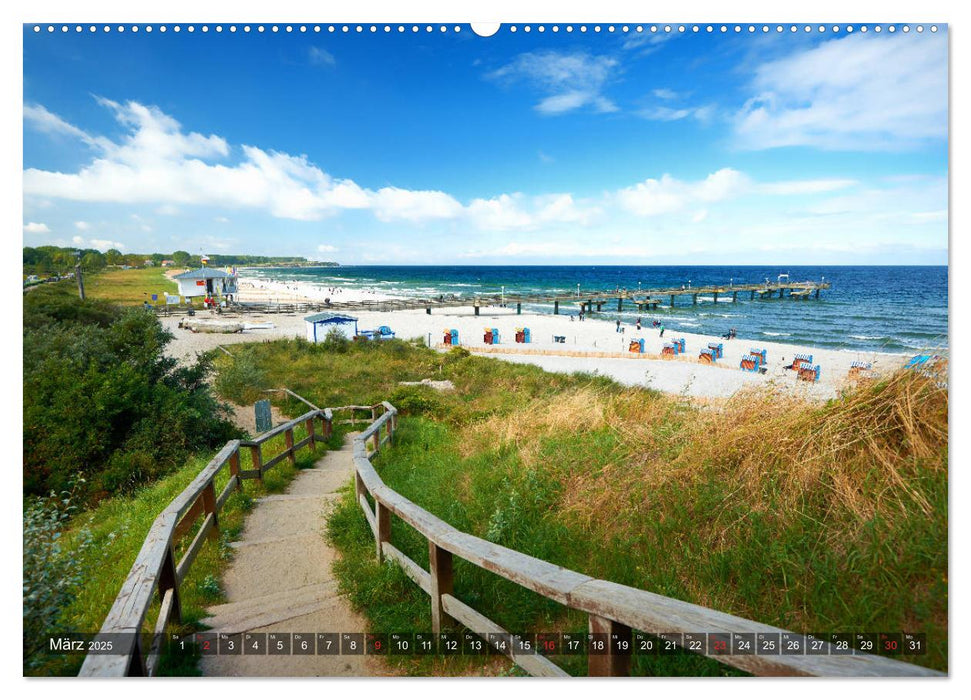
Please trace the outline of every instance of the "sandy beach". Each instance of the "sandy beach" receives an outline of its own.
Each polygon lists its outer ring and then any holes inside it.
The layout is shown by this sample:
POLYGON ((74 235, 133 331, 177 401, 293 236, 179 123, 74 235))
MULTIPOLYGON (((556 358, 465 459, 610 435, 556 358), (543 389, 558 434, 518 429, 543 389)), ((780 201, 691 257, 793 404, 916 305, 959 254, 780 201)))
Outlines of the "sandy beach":
MULTIPOLYGON (((525 313, 517 316, 515 308, 483 307, 478 317, 471 306, 434 311, 430 316, 422 310, 386 312, 354 312, 360 330, 389 325, 400 339, 420 338, 444 352, 443 337, 446 329, 458 329, 461 346, 473 352, 511 362, 534 364, 554 372, 588 372, 606 375, 625 385, 638 385, 697 398, 726 398, 745 388, 762 386, 820 400, 833 397, 847 385, 847 376, 853 361, 871 362, 874 375, 889 372, 903 365, 908 356, 888 353, 825 349, 737 338, 730 340, 667 328, 663 337, 649 323, 639 331, 631 324, 624 324, 620 334, 610 313, 596 314, 580 322, 575 315, 525 313), (811 355, 821 369, 818 383, 799 381, 793 371, 784 369, 797 353, 811 355), (752 349, 766 349, 766 371, 763 375, 739 369, 742 356, 752 349), (712 365, 700 364, 698 354, 711 343, 722 343, 724 355, 712 365), (660 358, 663 344, 684 337, 686 353, 674 358, 660 358), (501 332, 499 345, 485 345, 485 328, 496 328, 501 332), (531 343, 515 343, 516 328, 530 328, 531 343), (632 338, 645 340, 644 355, 627 351, 632 338), (554 342, 554 336, 563 336, 565 342, 554 342)), ((194 333, 177 327, 181 316, 160 319, 177 336, 168 349, 173 356, 188 361, 198 352, 236 343, 305 336, 304 314, 247 314, 242 320, 251 323, 273 323, 273 329, 248 330, 237 334, 194 333)), ((322 290, 334 301, 380 297, 365 290, 316 289, 309 292, 299 283, 270 282, 245 277, 240 280, 240 301, 321 301, 316 297, 322 290)))

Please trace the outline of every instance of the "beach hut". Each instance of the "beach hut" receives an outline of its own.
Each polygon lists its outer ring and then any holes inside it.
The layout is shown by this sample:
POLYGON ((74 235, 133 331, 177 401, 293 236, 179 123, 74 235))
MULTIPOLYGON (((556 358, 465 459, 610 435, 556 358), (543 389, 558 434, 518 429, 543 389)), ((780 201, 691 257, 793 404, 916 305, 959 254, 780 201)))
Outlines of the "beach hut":
POLYGON ((861 361, 853 361, 848 373, 849 378, 857 377, 861 375, 867 375, 872 369, 872 363, 861 361))
POLYGON ((643 354, 645 351, 645 340, 642 338, 638 339, 631 339, 629 346, 629 352, 643 354))
POLYGON ((677 354, 681 354, 685 353, 685 340, 683 337, 679 339, 673 339, 673 343, 677 346, 677 354))
POLYGON ((765 364, 767 360, 767 350, 764 348, 760 349, 756 348, 750 348, 749 353, 760 357, 761 364, 765 364))
POLYGON ((230 273, 217 269, 203 268, 186 271, 173 277, 179 288, 179 294, 187 299, 209 296, 220 297, 237 293, 237 277, 230 273))
POLYGON ((678 346, 674 343, 666 343, 663 347, 661 353, 662 357, 672 357, 678 355, 678 346))
POLYGON ((709 343, 707 348, 714 352, 713 359, 719 359, 723 357, 723 344, 719 343, 709 343))
POLYGON ((717 350, 710 348, 705 348, 700 352, 699 357, 699 362, 703 364, 713 364, 717 358, 717 350))
POLYGON ((328 312, 321 312, 304 318, 306 325, 306 334, 307 340, 314 343, 323 341, 331 330, 336 330, 343 336, 350 340, 358 335, 357 323, 358 319, 354 317, 328 312))

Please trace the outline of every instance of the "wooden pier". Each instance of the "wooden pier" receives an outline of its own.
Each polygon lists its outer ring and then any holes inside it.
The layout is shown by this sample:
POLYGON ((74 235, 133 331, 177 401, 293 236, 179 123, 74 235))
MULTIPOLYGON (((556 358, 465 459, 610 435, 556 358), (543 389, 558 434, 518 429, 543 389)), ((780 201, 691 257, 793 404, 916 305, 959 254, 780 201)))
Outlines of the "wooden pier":
MULTIPOLYGON (((655 310, 663 306, 674 308, 683 297, 681 304, 717 303, 720 299, 731 298, 732 302, 738 302, 740 297, 747 300, 782 298, 797 300, 818 299, 821 290, 830 288, 830 282, 782 282, 771 283, 715 285, 708 286, 628 290, 624 289, 573 292, 562 294, 525 294, 507 293, 481 294, 469 296, 443 295, 436 298, 413 298, 365 301, 284 303, 264 302, 234 302, 226 311, 248 313, 296 313, 324 311, 374 311, 383 312, 424 309, 428 315, 435 309, 462 307, 472 307, 478 316, 482 307, 515 306, 517 314, 521 314, 523 305, 552 305, 554 314, 560 314, 561 305, 571 306, 584 314, 632 311, 643 312, 655 310)), ((160 313, 186 313, 185 307, 157 308, 160 313)))

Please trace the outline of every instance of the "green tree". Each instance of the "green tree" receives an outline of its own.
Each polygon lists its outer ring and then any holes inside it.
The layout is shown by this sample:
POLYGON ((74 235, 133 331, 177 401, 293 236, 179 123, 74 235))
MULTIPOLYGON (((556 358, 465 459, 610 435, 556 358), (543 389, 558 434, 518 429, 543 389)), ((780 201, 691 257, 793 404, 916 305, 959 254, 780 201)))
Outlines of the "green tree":
POLYGON ((108 265, 120 265, 123 261, 121 252, 113 248, 108 250, 105 254, 105 258, 108 265))
POLYGON ((187 252, 182 250, 176 250, 172 255, 172 259, 176 265, 181 267, 188 266, 191 259, 191 255, 187 252))
POLYGON ((81 259, 82 269, 87 270, 99 270, 104 268, 107 264, 105 255, 97 251, 92 250, 85 253, 81 259))

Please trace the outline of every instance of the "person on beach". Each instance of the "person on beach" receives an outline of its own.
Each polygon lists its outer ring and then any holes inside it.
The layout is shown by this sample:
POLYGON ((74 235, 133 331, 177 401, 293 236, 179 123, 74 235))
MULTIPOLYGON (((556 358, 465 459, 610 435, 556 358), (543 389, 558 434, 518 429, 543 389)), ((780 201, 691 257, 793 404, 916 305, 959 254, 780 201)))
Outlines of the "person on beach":
POLYGON ((660 330, 659 337, 663 337, 665 329, 664 325, 662 323, 660 326, 660 330))
POLYGON ((618 319, 616 322, 616 332, 619 333, 621 332, 621 321, 618 319))
POLYGON ((636 322, 636 328, 639 332, 641 329, 641 327, 642 323, 641 318, 638 318, 636 322))

